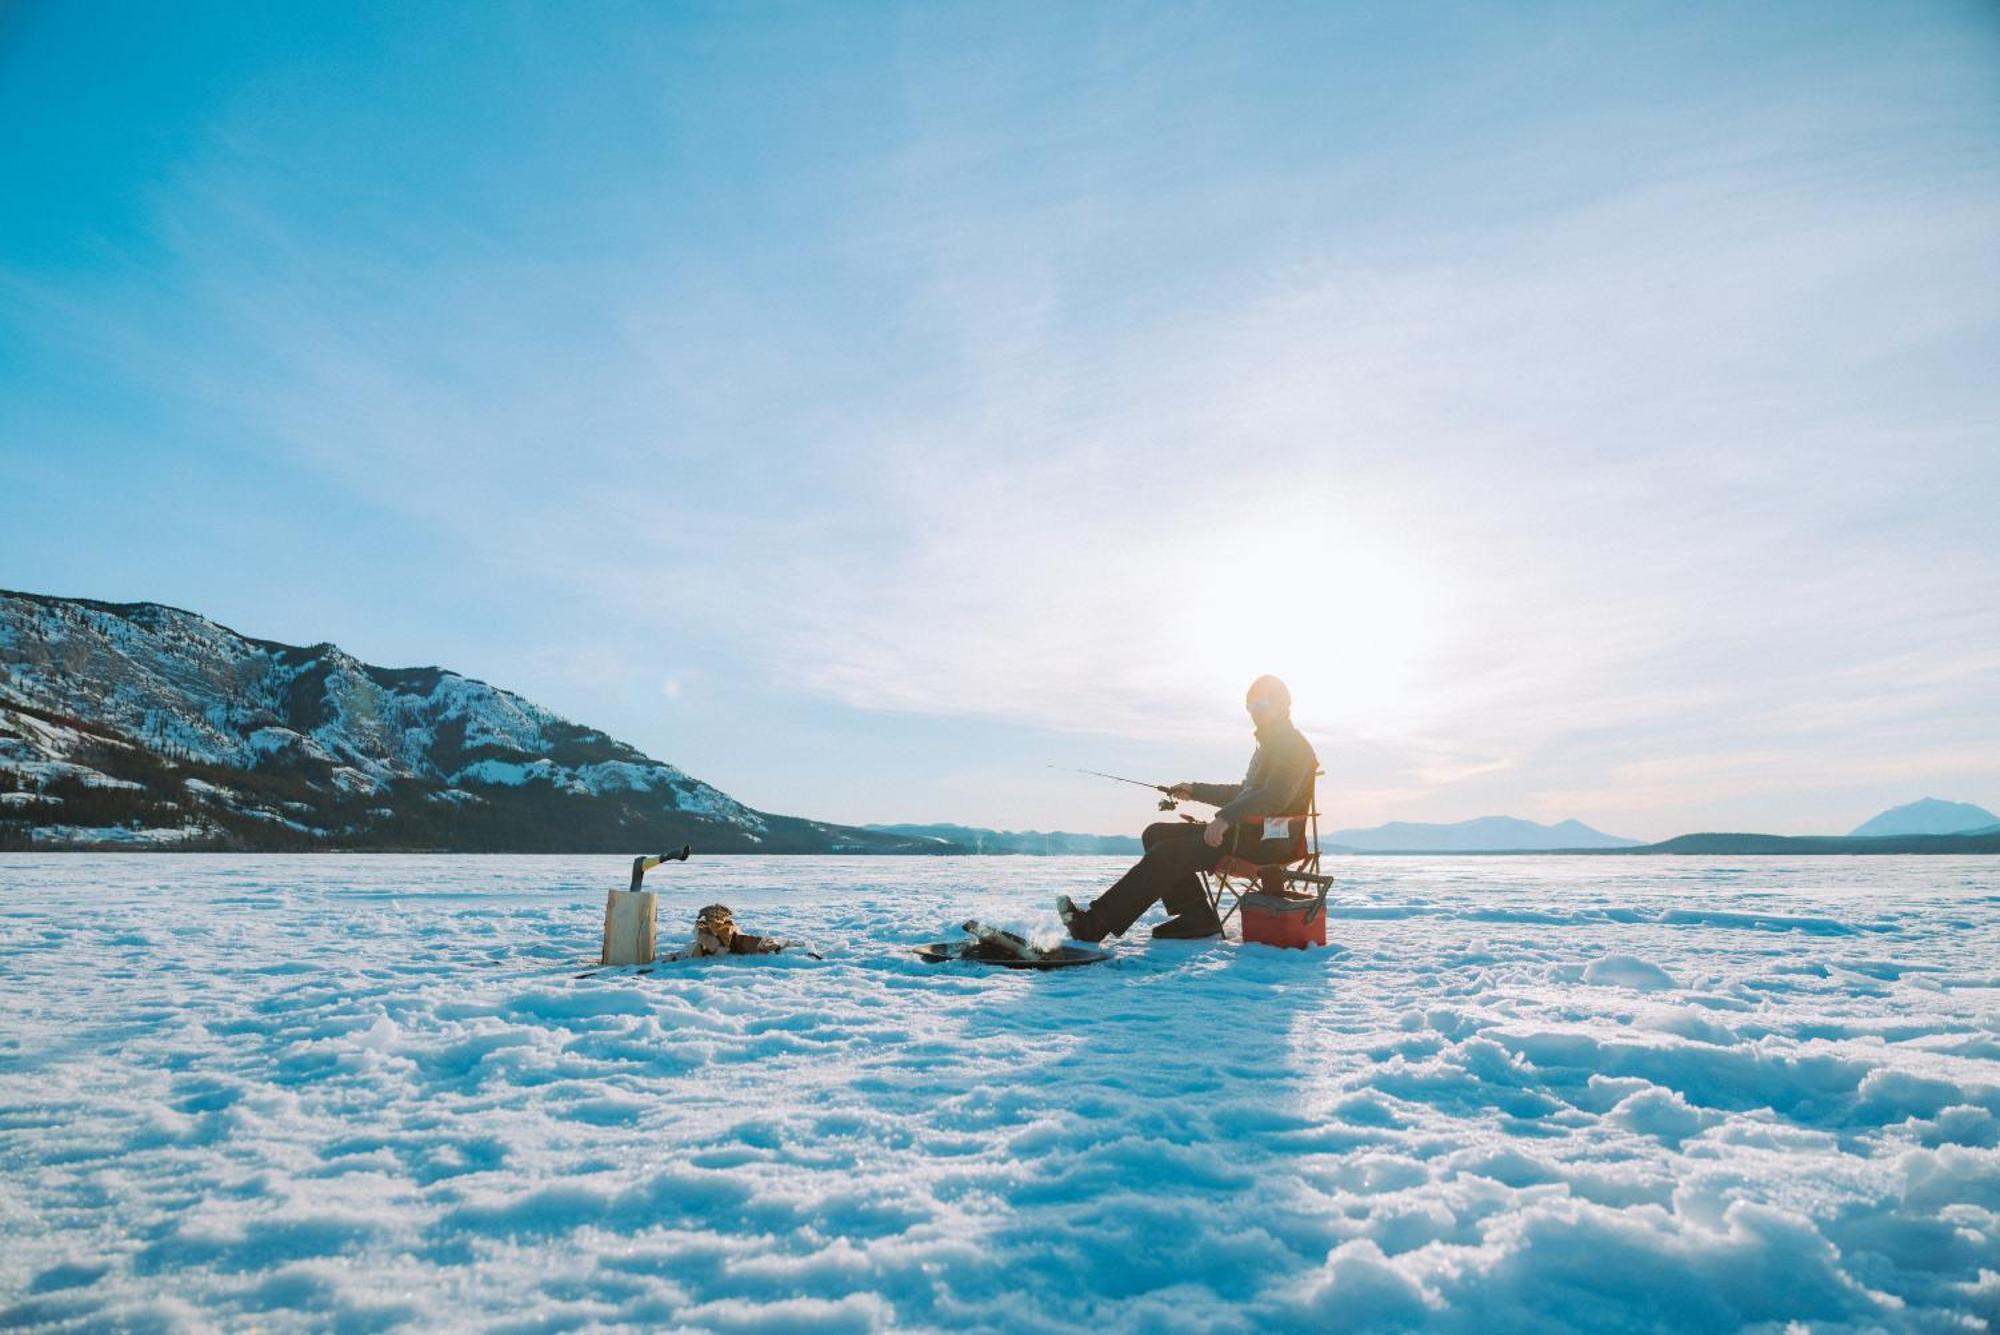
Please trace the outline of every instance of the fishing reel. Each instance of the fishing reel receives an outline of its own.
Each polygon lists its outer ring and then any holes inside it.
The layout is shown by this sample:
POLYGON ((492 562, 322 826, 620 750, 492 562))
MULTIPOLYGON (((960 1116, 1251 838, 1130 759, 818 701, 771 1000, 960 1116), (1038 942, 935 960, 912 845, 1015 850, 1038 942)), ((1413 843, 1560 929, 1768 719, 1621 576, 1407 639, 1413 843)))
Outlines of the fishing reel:
POLYGON ((1157 809, 1163 812, 1178 810, 1178 801, 1171 797, 1163 797, 1158 801, 1157 809))

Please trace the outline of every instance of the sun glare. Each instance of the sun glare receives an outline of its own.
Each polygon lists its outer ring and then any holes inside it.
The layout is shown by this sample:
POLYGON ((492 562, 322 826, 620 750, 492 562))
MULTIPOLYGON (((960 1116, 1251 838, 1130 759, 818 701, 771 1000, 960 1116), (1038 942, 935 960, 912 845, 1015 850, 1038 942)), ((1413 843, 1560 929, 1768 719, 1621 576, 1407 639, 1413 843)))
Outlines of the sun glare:
POLYGON ((1409 727, 1422 713, 1443 622, 1435 611, 1440 600, 1435 576, 1406 553, 1357 529, 1338 536, 1312 530, 1273 536, 1247 528, 1221 549, 1232 554, 1194 581, 1201 587, 1199 606, 1231 608, 1226 627, 1189 645, 1189 668, 1203 691, 1236 694, 1259 673, 1274 673, 1290 684, 1299 721, 1372 734, 1409 727))

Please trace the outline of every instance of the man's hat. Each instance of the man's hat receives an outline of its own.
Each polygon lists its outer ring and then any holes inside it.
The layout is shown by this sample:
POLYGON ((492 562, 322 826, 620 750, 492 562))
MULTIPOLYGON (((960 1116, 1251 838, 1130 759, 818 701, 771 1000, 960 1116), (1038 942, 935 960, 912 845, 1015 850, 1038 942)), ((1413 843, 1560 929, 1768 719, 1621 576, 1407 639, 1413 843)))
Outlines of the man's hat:
POLYGON ((1262 697, 1275 699, 1288 710, 1292 702, 1290 693, 1284 682, 1275 676, 1266 674, 1252 682, 1246 693, 1246 698, 1262 697))

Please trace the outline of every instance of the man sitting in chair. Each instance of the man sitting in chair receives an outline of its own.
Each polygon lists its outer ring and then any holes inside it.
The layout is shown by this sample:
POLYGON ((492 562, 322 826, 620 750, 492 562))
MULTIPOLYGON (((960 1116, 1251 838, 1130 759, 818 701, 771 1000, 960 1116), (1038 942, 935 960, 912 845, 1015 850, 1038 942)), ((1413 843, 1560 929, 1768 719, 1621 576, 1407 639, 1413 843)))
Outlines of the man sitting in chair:
POLYGON ((1153 903, 1162 901, 1172 916, 1152 931, 1154 939, 1196 939, 1221 935, 1223 925, 1202 888, 1198 873, 1213 869, 1225 855, 1256 863, 1285 862, 1295 843, 1289 838, 1263 840, 1262 817, 1303 813, 1318 766, 1314 751, 1290 720, 1290 692, 1278 678, 1266 675, 1252 683, 1245 697, 1258 745, 1241 784, 1181 783, 1170 789, 1171 797, 1219 806, 1216 816, 1205 825, 1188 822, 1156 822, 1143 832, 1144 857, 1117 882, 1085 908, 1079 908, 1066 896, 1058 897, 1057 910, 1072 938, 1090 943, 1125 933, 1153 903))

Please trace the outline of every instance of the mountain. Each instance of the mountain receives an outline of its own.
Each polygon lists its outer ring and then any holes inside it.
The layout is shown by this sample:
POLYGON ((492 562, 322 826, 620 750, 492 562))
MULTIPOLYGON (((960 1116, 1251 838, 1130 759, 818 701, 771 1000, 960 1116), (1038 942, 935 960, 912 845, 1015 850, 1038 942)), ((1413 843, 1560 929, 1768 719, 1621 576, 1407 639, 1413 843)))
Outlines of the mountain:
POLYGON ((1976 805, 1926 798, 1886 810, 1851 831, 1853 837, 1955 834, 1979 829, 2000 823, 2000 816, 1976 805))
POLYGON ((1806 856, 1833 855, 1897 855, 1918 854, 1963 855, 2000 853, 2000 824, 1986 829, 1939 835, 1839 836, 1784 836, 1750 833, 1699 833, 1677 836, 1658 843, 1603 851, 1609 854, 1660 854, 1733 856, 1756 855, 1806 856))
POLYGON ((1434 824, 1397 821, 1366 829, 1345 829, 1322 836, 1322 847, 1335 846, 1357 852, 1497 852, 1627 848, 1639 842, 1605 834, 1572 819, 1551 826, 1501 815, 1446 824, 1434 824))
POLYGON ((927 840, 979 854, 1017 854, 1043 856, 1076 855, 1139 855, 1143 851, 1140 839, 1131 836, 1029 831, 1002 831, 952 824, 870 824, 864 829, 927 840))
POLYGON ((198 615, 152 603, 120 604, 0 591, 0 847, 133 847, 242 850, 429 849, 456 851, 641 851, 688 842, 705 852, 957 852, 939 842, 764 813, 599 731, 569 721, 517 695, 438 667, 390 669, 365 664, 331 644, 296 646, 247 637, 198 615))

